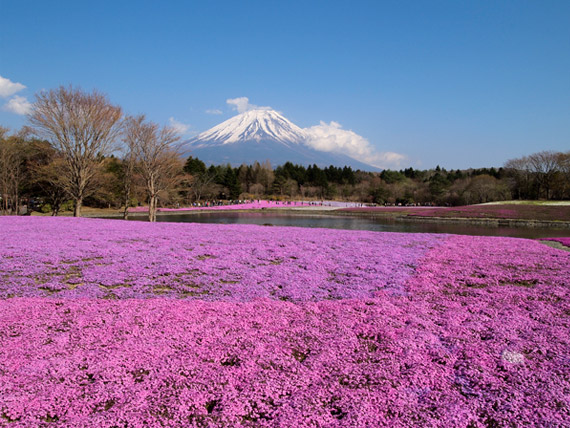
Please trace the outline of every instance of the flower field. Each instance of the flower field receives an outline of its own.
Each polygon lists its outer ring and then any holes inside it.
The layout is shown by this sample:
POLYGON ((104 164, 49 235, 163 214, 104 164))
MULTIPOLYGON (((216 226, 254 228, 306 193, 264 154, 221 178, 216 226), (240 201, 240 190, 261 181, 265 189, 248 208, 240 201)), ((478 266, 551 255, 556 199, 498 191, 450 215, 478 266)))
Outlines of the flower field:
MULTIPOLYGON (((193 207, 171 208, 159 208, 158 212, 183 212, 187 211, 222 210, 242 210, 286 208, 306 206, 309 205, 300 201, 290 202, 270 201, 260 200, 239 204, 221 205, 193 207)), ((144 212, 148 212, 148 206, 143 206, 139 207, 135 207, 129 208, 129 212, 133 213, 144 212)))
POLYGON ((570 221, 570 205, 541 205, 519 204, 495 204, 491 205, 480 205, 453 207, 380 207, 346 208, 340 211, 364 213, 396 213, 416 217, 470 218, 471 219, 505 219, 528 220, 553 221, 570 221))
POLYGON ((570 237, 558 237, 556 238, 543 238, 540 240, 550 241, 554 241, 559 243, 565 246, 570 247, 570 237))
POLYGON ((570 416, 570 254, 527 239, 227 225, 125 222, 95 219, 0 217, 0 426, 19 427, 405 427, 566 427, 570 416))

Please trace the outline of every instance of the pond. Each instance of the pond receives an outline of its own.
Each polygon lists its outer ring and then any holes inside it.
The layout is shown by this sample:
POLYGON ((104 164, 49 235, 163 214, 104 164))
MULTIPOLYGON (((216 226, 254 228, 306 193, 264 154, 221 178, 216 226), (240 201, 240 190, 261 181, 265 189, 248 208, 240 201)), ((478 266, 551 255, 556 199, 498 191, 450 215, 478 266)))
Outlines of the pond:
MULTIPOLYGON (((179 214, 157 214, 157 222, 181 222, 231 224, 254 224, 268 226, 289 226, 315 228, 323 228, 378 231, 420 233, 445 233, 465 235, 498 236, 505 236, 525 238, 536 238, 570 236, 570 229, 557 229, 514 227, 497 227, 489 226, 445 223, 419 222, 409 222, 387 218, 360 216, 289 214, 254 212, 206 212, 179 214)), ((146 216, 133 216, 129 219, 146 221, 146 216)))

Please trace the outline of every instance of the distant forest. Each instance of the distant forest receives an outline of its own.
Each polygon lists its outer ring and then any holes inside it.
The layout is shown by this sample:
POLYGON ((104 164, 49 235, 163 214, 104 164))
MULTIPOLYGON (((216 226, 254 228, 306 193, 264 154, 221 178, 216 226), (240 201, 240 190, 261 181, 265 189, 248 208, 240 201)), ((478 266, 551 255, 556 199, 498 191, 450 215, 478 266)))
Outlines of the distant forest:
MULTIPOLYGON (((427 170, 408 168, 397 171, 368 172, 332 166, 321 168, 315 165, 307 167, 290 163, 274 167, 267 162, 235 167, 228 165, 207 166, 201 160, 191 157, 184 159, 171 152, 171 167, 157 198, 159 206, 184 206, 217 200, 273 199, 342 200, 381 205, 462 205, 514 199, 570 199, 570 152, 562 153, 545 151, 521 158, 511 160, 501 167, 460 170, 448 170, 438 167, 427 170)), ((0 193, 2 214, 18 214, 24 205, 39 211, 56 213, 73 208, 73 202, 63 172, 65 168, 63 155, 47 141, 35 138, 25 131, 10 136, 6 129, 0 128, 0 193)), ((116 154, 108 156, 99 155, 83 204, 88 206, 121 209, 127 199, 130 206, 144 205, 148 203, 145 181, 137 159, 116 154)))

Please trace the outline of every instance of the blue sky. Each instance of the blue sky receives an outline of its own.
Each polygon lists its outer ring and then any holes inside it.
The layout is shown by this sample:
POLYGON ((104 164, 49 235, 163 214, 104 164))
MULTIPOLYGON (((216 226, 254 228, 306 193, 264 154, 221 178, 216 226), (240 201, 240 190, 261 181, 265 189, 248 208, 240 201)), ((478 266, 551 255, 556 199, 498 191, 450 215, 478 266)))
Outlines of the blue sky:
POLYGON ((129 114, 144 113, 159 124, 180 123, 188 126, 187 136, 201 132, 238 113, 225 100, 247 96, 252 104, 273 107, 303 129, 324 124, 331 129, 350 130, 378 153, 391 152, 404 156, 385 166, 430 168, 438 164, 450 169, 501 165, 508 159, 543 150, 570 151, 570 1, 435 1, 161 1, 55 1, 0 0, 0 76, 7 80, 0 81, 0 125, 16 129, 25 124, 25 107, 39 90, 72 84, 87 90, 99 89, 129 114))

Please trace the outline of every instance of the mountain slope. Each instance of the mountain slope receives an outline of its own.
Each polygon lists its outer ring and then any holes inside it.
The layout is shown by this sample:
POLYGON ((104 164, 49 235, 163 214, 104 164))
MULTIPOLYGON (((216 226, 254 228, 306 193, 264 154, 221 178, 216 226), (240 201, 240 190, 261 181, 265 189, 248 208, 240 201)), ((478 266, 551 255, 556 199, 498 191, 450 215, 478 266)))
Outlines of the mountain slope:
POLYGON ((244 163, 251 164, 255 161, 263 162, 268 159, 273 166, 281 165, 288 161, 296 164, 309 165, 316 164, 320 167, 335 166, 350 166, 355 169, 374 171, 379 169, 342 154, 319 151, 306 144, 308 136, 304 130, 291 122, 274 110, 262 109, 248 111, 233 117, 187 141, 183 146, 183 155, 197 157, 208 164, 221 164, 230 163, 233 167, 244 163))
POLYGON ((229 144, 241 141, 254 141, 269 140, 279 142, 288 145, 292 143, 297 144, 305 140, 307 137, 306 133, 300 128, 275 111, 271 110, 251 110, 233 117, 203 133, 198 135, 195 139, 205 145, 210 145, 229 144))

